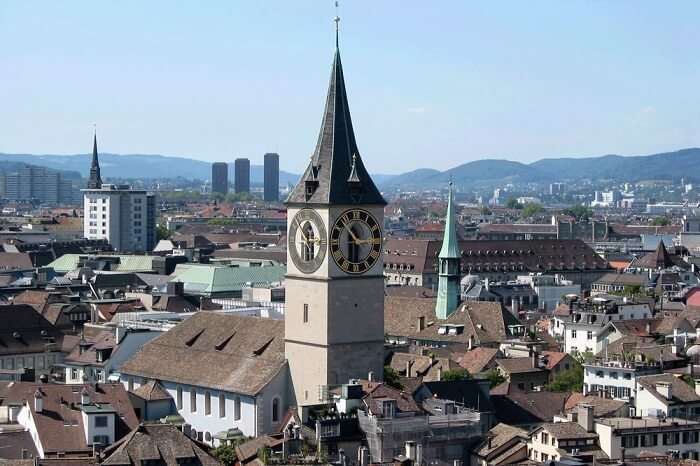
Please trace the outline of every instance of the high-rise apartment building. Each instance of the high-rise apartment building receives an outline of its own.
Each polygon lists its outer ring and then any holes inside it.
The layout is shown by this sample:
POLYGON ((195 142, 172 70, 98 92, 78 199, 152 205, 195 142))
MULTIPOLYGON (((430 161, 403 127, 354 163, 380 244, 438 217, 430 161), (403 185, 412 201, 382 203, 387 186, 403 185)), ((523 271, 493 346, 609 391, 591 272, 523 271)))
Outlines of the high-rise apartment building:
POLYGON ((277 202, 279 198, 279 155, 276 153, 266 153, 264 156, 264 200, 268 202, 277 202))
POLYGON ((144 190, 134 190, 128 185, 115 185, 102 183, 97 155, 97 147, 95 138, 91 171, 88 188, 83 190, 84 206, 84 237, 88 239, 105 239, 119 252, 149 252, 155 247, 156 239, 156 196, 144 190))
POLYGON ((228 194, 228 164, 224 162, 217 162, 212 164, 212 192, 215 193, 228 194))
POLYGON ((234 177, 235 193, 246 193, 250 192, 250 163, 249 159, 245 158, 238 158, 235 160, 234 171, 234 177))
POLYGON ((74 205, 79 203, 79 191, 70 178, 66 178, 62 173, 42 167, 28 166, 19 169, 15 172, 0 175, 0 194, 4 199, 16 201, 34 201, 43 204, 58 205, 63 204, 74 205))

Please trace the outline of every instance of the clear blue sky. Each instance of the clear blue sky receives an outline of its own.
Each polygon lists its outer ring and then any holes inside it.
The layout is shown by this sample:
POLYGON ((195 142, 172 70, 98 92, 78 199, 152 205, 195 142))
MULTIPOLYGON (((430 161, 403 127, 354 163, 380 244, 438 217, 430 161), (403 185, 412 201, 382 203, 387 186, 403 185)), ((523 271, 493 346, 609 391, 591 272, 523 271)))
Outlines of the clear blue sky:
MULTIPOLYGON (((651 153, 700 145, 700 1, 540 1, 484 2, 405 0, 341 0, 341 50, 359 149, 371 171, 390 174, 425 166, 443 169, 478 158, 504 158, 529 162, 543 157, 651 153)), ((92 123, 97 122, 101 150, 119 153, 161 153, 218 162, 245 155, 258 164, 267 150, 280 152, 282 169, 299 172, 306 163, 316 140, 333 52, 332 0, 175 2, 171 1, 60 1, 0 0, 0 152, 84 154, 90 150, 92 123)))

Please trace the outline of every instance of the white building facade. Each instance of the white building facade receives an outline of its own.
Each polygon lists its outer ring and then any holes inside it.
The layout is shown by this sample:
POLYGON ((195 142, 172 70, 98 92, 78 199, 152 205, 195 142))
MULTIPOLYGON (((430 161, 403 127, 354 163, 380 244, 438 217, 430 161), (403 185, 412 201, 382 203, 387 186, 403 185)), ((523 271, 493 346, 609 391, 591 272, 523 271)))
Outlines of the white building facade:
POLYGON ((99 189, 84 189, 84 237, 88 239, 106 239, 117 251, 136 252, 147 252, 152 250, 156 243, 156 232, 155 228, 156 216, 155 206, 156 202, 156 196, 142 190, 133 190, 127 185, 117 185, 103 184, 99 189))

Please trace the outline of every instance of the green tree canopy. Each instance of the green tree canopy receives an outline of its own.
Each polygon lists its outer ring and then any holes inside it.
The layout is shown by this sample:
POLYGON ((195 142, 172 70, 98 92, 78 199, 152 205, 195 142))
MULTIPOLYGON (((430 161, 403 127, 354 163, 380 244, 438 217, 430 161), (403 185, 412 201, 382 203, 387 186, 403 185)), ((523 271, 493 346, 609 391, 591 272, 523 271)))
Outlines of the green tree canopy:
POLYGON ((506 378, 495 368, 488 370, 485 374, 485 378, 490 381, 490 387, 492 388, 501 384, 506 381, 506 378))
POLYGON ((564 210, 561 212, 565 215, 573 217, 580 221, 587 221, 592 215, 592 210, 580 204, 564 210))
POLYGON ((398 372, 393 369, 392 367, 387 365, 388 366, 384 366, 384 382, 390 386, 399 389, 403 389, 402 385, 399 380, 399 376, 398 372))
POLYGON ((532 202, 526 204, 522 209, 521 213, 521 217, 526 218, 534 216, 545 211, 544 207, 540 204, 532 202))
POLYGON ((518 201, 516 197, 510 197, 506 202, 505 206, 508 208, 513 209, 522 209, 523 207, 518 201))
POLYGON ((444 371, 441 378, 442 381, 456 381, 470 379, 471 377, 467 369, 459 368, 444 371))
POLYGON ((581 392, 583 388, 583 381, 584 379, 583 368, 580 364, 576 364, 574 367, 557 375, 551 383, 546 386, 548 390, 559 392, 581 392))

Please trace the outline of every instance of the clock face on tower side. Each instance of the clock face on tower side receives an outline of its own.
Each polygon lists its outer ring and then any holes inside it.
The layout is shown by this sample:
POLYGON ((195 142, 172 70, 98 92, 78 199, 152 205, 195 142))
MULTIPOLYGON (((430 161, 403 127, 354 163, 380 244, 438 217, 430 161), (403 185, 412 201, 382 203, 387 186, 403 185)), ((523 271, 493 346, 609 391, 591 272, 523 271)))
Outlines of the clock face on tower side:
POLYGON ((334 260, 340 269, 349 274, 361 274, 371 269, 380 257, 382 238, 381 228, 377 221, 368 211, 361 209, 350 209, 340 215, 333 226, 330 235, 330 251, 334 260))
POLYGON ((304 273, 313 273, 319 268, 326 256, 327 240, 327 235, 324 224, 318 213, 311 209, 302 209, 292 218, 288 234, 288 247, 290 254, 292 260, 297 269, 304 273))

